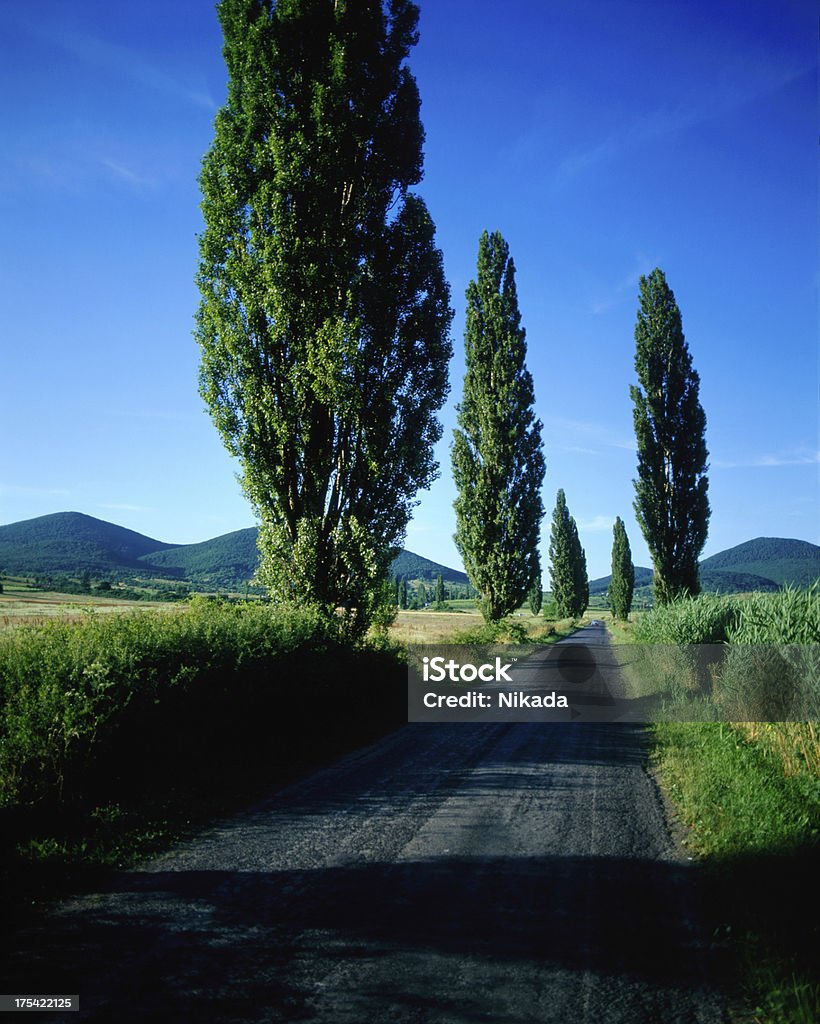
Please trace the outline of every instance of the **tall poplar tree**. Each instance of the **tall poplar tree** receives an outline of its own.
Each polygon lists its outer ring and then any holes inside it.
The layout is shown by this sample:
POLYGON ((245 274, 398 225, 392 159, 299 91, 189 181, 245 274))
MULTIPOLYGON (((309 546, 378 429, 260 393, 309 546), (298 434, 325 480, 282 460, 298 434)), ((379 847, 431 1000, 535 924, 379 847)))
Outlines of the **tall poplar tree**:
POLYGON ((679 595, 699 593, 698 559, 707 538, 709 517, 705 415, 699 400, 699 381, 683 331, 681 314, 661 269, 655 269, 649 276, 640 278, 640 304, 635 331, 636 348, 635 365, 639 385, 630 388, 638 453, 635 512, 652 557, 654 572, 653 586, 656 602, 664 605, 679 595))
POLYGON ((360 3, 341 0, 223 0, 217 5, 229 78, 226 105, 216 114, 214 142, 204 159, 200 180, 205 228, 199 240, 199 304, 195 334, 201 349, 200 391, 228 450, 240 460, 244 489, 260 520, 261 580, 276 598, 312 603, 330 614, 342 607, 351 633, 362 632, 382 597, 392 554, 402 540, 416 493, 438 475, 432 448, 442 435, 437 413, 446 397, 452 311, 433 225, 423 201, 409 190, 422 179, 422 133, 417 86, 404 61, 417 39, 418 8, 409 0, 360 3))
POLYGON ((455 503, 457 530, 454 538, 470 580, 481 596, 480 607, 487 622, 496 622, 521 605, 535 581, 540 580, 539 535, 543 510, 541 490, 545 469, 541 436, 542 423, 535 418, 533 381, 525 362, 527 348, 518 305, 514 264, 507 244, 499 232, 485 233, 480 238, 476 279, 468 284, 465 338, 466 373, 452 452, 453 474, 458 493, 455 503))
POLYGON ((563 489, 559 489, 553 514, 549 549, 551 585, 558 618, 574 618, 580 616, 588 605, 589 592, 585 553, 580 543, 575 520, 570 514, 563 489))
POLYGON ((609 588, 609 596, 614 618, 626 621, 631 610, 634 588, 634 570, 628 538, 623 521, 617 516, 613 530, 613 541, 611 561, 611 576, 609 588))

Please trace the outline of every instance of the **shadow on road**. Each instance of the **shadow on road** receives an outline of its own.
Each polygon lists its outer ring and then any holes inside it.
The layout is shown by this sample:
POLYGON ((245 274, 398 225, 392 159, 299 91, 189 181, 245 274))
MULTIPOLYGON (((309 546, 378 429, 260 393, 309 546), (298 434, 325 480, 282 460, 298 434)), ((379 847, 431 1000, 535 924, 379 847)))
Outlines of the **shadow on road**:
MULTIPOLYGON (((50 922, 47 936, 40 936, 34 958, 21 950, 7 954, 3 981, 7 991, 41 990, 47 977, 50 991, 82 991, 89 1010, 96 992, 108 991, 113 999, 96 1019, 143 1020, 160 1011, 182 1021, 206 1019, 216 1000, 226 1000, 230 1012, 220 1011, 219 1020, 244 1019, 241 1012, 266 1007, 281 1014, 270 1019, 310 1019, 308 1005, 322 972, 339 973, 367 961, 373 1013, 384 1012, 386 996, 418 1007, 435 992, 447 991, 447 972, 474 972, 477 985, 488 970, 514 977, 523 967, 631 978, 656 988, 685 990, 703 985, 704 962, 703 935, 697 934, 680 908, 692 903, 693 870, 685 866, 631 858, 575 857, 436 858, 425 861, 362 864, 297 872, 181 871, 134 873, 124 876, 96 910, 86 907, 80 916, 65 912, 50 922)), ((364 1013, 369 1000, 359 985, 357 995, 364 1013)))

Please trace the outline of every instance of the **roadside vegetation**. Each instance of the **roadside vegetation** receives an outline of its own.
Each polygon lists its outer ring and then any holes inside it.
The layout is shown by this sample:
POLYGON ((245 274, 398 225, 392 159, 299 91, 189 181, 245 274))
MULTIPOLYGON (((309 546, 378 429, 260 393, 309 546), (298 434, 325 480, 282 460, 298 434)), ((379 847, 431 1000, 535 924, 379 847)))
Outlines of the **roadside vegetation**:
POLYGON ((396 623, 353 646, 319 611, 194 596, 187 606, 138 607, 113 615, 108 605, 77 607, 0 632, 0 897, 7 911, 59 890, 102 868, 129 865, 291 777, 374 738, 406 720, 404 647, 412 643, 554 642, 576 630, 579 622, 531 615, 530 610, 488 626, 472 600, 451 611, 400 611, 396 623))
POLYGON ((820 678, 816 653, 820 650, 820 591, 817 586, 808 590, 787 589, 775 594, 753 594, 729 598, 707 595, 679 600, 610 627, 617 642, 663 645, 722 644, 726 652, 711 679, 711 691, 704 692, 703 678, 683 680, 690 696, 699 687, 699 699, 714 706, 716 719, 731 707, 739 721, 668 721, 652 726, 653 757, 661 782, 690 830, 689 846, 703 869, 716 944, 736 955, 745 998, 754 1008, 754 1020, 774 1024, 808 1024, 820 1019, 820 976, 815 955, 820 943, 816 875, 820 845, 820 739, 816 713, 803 721, 754 721, 756 711, 774 706, 782 694, 768 691, 790 689, 799 671, 799 681, 816 699, 820 678), (770 659, 777 655, 781 660, 775 673, 770 659))
POLYGON ((330 759, 400 723, 405 718, 404 666, 394 647, 381 638, 354 646, 344 642, 323 615, 304 609, 277 608, 255 602, 230 604, 198 597, 187 610, 139 611, 121 615, 87 614, 80 622, 50 621, 0 633, 0 869, 6 900, 14 892, 16 901, 48 891, 50 882, 95 867, 129 863, 177 834, 303 770, 330 759))

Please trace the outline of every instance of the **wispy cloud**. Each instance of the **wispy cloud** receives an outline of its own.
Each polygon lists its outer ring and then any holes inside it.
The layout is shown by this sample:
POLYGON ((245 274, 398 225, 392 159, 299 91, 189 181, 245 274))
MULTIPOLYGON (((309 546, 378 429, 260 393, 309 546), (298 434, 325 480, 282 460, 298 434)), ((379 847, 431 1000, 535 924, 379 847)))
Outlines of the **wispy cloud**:
POLYGON ((559 416, 549 415, 544 418, 544 435, 547 448, 551 447, 550 436, 562 439, 555 445, 555 450, 571 450, 575 448, 593 454, 599 454, 591 445, 620 449, 631 452, 635 451, 634 439, 626 437, 616 430, 600 422, 579 420, 559 416))
POLYGON ((124 164, 109 158, 105 158, 101 160, 102 165, 110 171, 111 175, 117 180, 137 189, 151 188, 156 187, 157 183, 156 179, 141 174, 124 164))
POLYGON ((208 111, 213 111, 218 107, 206 87, 187 82, 146 60, 130 48, 90 34, 48 23, 36 23, 24 18, 16 17, 17 24, 30 34, 47 43, 62 50, 88 66, 111 73, 116 76, 127 79, 140 86, 193 105, 208 111))
POLYGON ((578 529, 584 532, 607 532, 612 530, 615 519, 615 516, 601 515, 596 515, 590 519, 577 521, 578 529))
POLYGON ((806 449, 798 449, 791 452, 772 454, 765 454, 737 460, 727 460, 715 459, 711 460, 711 467, 719 469, 752 468, 766 468, 790 466, 799 466, 820 465, 820 452, 806 449))
POLYGON ((776 65, 740 60, 735 67, 726 68, 722 80, 712 83, 711 89, 701 89, 701 95, 673 106, 660 107, 645 111, 630 122, 621 122, 608 137, 588 147, 580 147, 566 156, 555 169, 554 183, 559 187, 570 184, 590 169, 606 163, 632 149, 683 132, 695 126, 725 115, 767 95, 775 93, 807 74, 814 74, 814 66, 792 66, 784 68, 776 65))
POLYGON ((576 445, 566 445, 559 443, 549 443, 549 450, 553 452, 563 452, 573 454, 577 454, 597 456, 603 454, 602 450, 576 445))
POLYGON ((645 113, 628 124, 622 125, 608 138, 588 148, 576 150, 562 160, 555 171, 555 183, 559 186, 567 185, 591 168, 609 162, 624 152, 643 144, 681 131, 703 119, 702 114, 680 107, 673 110, 659 109, 645 113))
POLYGON ((635 257, 633 264, 629 270, 618 280, 601 290, 591 302, 589 309, 593 315, 600 315, 628 300, 635 302, 638 292, 640 277, 649 273, 660 262, 651 258, 639 253, 635 257))

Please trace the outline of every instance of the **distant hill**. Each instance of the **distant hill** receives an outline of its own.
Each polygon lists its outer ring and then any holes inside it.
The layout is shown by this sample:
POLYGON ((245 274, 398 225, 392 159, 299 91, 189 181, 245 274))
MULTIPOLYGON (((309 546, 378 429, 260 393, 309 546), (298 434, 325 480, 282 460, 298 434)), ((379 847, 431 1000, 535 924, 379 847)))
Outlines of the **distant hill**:
POLYGON ((119 526, 78 512, 60 512, 0 527, 0 569, 11 574, 20 573, 33 575, 63 573, 75 575, 87 571, 93 574, 140 570, 143 566, 141 559, 168 549, 172 546, 119 526))
MULTIPOLYGON (((175 545, 161 542, 108 522, 78 512, 62 512, 0 527, 0 572, 36 576, 78 576, 87 570, 94 578, 134 582, 154 579, 183 581, 203 590, 243 590, 255 573, 259 557, 256 544, 257 528, 253 527, 226 534, 197 544, 175 545)), ((433 581, 440 572, 445 582, 468 583, 466 574, 403 549, 391 565, 391 575, 433 581)))
MULTIPOLYGON (((639 566, 635 566, 635 589, 651 584, 653 573, 652 569, 639 566)), ((589 582, 589 590, 590 596, 604 594, 608 590, 611 579, 611 574, 589 582)))
POLYGON ((180 572, 187 581, 205 589, 243 589, 246 583, 254 576, 259 560, 259 552, 257 546, 257 527, 252 527, 219 536, 208 541, 169 548, 163 551, 150 553, 141 560, 148 566, 180 572))
POLYGON ((467 584, 469 581, 466 573, 445 566, 403 549, 393 562, 390 571, 391 575, 399 577, 405 576, 409 580, 419 579, 425 581, 434 582, 440 573, 444 582, 467 584))
MULTIPOLYGON (((229 533, 198 544, 172 545, 79 512, 61 512, 0 527, 0 570, 9 574, 77 576, 87 571, 96 579, 131 581, 153 579, 182 581, 204 590, 243 590, 254 574, 258 563, 255 527, 229 533)), ((775 590, 788 583, 804 588, 820 578, 820 546, 796 539, 757 538, 711 556, 700 563, 703 590, 731 593, 753 590, 775 590)), ((440 572, 445 582, 467 584, 467 574, 403 549, 391 565, 391 575, 433 582, 440 572)), ((636 591, 647 590, 651 584, 652 570, 638 565, 636 569, 636 591)), ((606 593, 610 580, 609 575, 590 582, 590 595, 606 593)))
POLYGON ((712 575, 717 572, 746 573, 767 579, 779 586, 790 584, 802 587, 808 586, 820 577, 820 547, 803 540, 760 537, 718 553, 704 560, 701 565, 704 574, 712 575))
MULTIPOLYGON (((783 538, 756 538, 711 556, 700 563, 700 575, 702 590, 709 592, 718 592, 727 594, 752 591, 775 591, 788 584, 800 587, 807 587, 820 578, 820 547, 805 541, 783 538)), ((651 585, 652 570, 636 566, 636 590, 651 585)), ((590 582, 590 594, 604 594, 612 577, 606 576, 590 582)))

